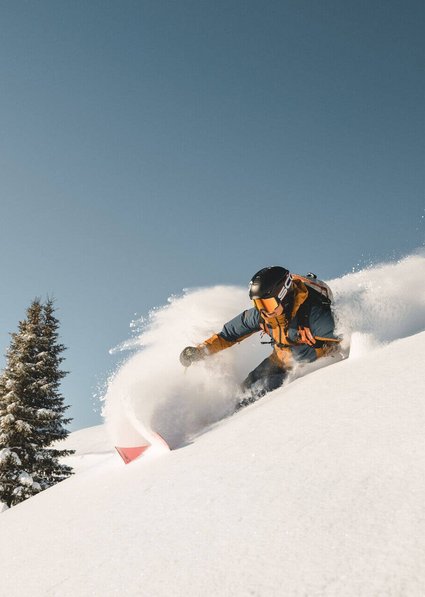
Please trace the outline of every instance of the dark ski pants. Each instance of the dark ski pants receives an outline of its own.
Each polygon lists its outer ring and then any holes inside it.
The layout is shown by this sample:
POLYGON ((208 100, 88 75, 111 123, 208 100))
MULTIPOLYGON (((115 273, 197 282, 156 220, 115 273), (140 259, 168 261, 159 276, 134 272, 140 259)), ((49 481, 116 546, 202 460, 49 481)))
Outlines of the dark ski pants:
POLYGON ((274 390, 281 386, 287 376, 287 371, 277 364, 273 354, 271 355, 263 361, 252 371, 249 374, 242 384, 242 389, 245 395, 244 401, 253 402, 270 391, 274 390))

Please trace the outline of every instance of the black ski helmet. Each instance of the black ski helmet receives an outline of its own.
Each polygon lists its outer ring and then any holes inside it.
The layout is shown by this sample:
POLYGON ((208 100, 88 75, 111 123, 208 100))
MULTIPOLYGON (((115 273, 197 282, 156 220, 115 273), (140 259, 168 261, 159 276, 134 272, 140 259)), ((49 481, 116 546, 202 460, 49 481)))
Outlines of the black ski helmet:
POLYGON ((265 267, 259 271, 254 275, 249 284, 249 295, 250 299, 276 298, 282 300, 285 296, 292 288, 292 277, 289 270, 279 266, 265 267))

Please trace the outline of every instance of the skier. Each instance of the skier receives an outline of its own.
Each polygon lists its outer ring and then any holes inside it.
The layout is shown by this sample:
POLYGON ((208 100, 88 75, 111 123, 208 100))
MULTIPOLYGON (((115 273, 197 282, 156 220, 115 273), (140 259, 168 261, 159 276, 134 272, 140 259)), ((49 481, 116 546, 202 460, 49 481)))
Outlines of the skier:
POLYGON ((212 336, 199 345, 185 347, 180 356, 180 362, 187 368, 193 363, 229 347, 260 331, 269 335, 273 353, 252 370, 242 384, 243 397, 240 406, 253 402, 265 394, 281 386, 295 362, 311 362, 335 351, 341 339, 334 335, 335 323, 331 309, 332 293, 328 286, 313 274, 309 274, 305 277, 293 274, 281 266, 265 267, 255 274, 249 283, 249 297, 254 301, 254 307, 243 312, 225 324, 221 332, 212 336))

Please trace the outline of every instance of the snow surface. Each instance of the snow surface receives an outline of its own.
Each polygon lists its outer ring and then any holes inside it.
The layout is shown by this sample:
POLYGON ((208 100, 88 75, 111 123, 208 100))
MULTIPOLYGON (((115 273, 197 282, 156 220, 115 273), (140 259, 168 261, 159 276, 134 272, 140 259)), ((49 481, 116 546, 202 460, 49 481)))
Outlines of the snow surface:
POLYGON ((102 463, 116 456, 115 448, 107 432, 106 427, 102 425, 83 429, 72 433, 64 440, 57 443, 57 447, 62 450, 74 450, 75 454, 65 458, 62 461, 72 467, 75 474, 102 463))
POLYGON ((240 289, 205 289, 187 293, 156 312, 148 327, 135 342, 146 347, 128 360, 111 380, 106 398, 106 417, 113 440, 131 441, 155 423, 178 450, 166 452, 155 446, 127 467, 114 452, 103 427, 76 432, 67 439, 66 448, 76 448, 81 467, 75 476, 0 515, 0 566, 1 594, 9 596, 217 596, 425 596, 425 399, 423 388, 425 333, 425 258, 419 254, 396 264, 386 265, 331 281, 341 313, 339 326, 351 340, 350 358, 311 372, 298 371, 292 382, 230 418, 218 420, 230 407, 238 378, 262 350, 250 340, 183 373, 173 362, 181 348, 219 329, 225 312, 237 313, 240 289), (392 272, 393 284, 386 284, 385 268, 392 272), (159 398, 156 407, 150 395, 157 387, 159 398), (198 398, 194 416, 190 413, 198 398))

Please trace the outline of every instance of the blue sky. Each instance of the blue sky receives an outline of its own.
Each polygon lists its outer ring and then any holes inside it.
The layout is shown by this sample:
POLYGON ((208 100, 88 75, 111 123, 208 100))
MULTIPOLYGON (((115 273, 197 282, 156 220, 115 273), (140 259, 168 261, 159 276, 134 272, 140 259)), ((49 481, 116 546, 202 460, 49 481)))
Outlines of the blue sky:
POLYGON ((5 354, 12 333, 34 296, 55 295, 63 342, 68 346, 66 368, 71 371, 62 388, 76 428, 100 422, 93 395, 117 364, 107 350, 130 336, 129 323, 184 288, 220 284, 246 285, 253 273, 265 265, 281 264, 297 272, 314 271, 329 279, 371 262, 394 259, 424 244, 425 70, 425 5, 418 1, 227 1, 181 0, 64 2, 43 0, 36 3, 20 1, 3 4, 0 26, 0 257, 3 283, 0 316, 0 347, 5 354))

